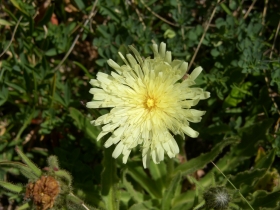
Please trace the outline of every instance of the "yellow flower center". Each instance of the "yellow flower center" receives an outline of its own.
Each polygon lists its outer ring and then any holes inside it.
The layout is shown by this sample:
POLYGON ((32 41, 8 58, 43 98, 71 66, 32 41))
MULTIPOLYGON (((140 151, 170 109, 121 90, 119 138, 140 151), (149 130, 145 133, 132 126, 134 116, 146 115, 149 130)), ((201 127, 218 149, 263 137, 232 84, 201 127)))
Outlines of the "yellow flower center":
POLYGON ((151 98, 148 98, 146 102, 147 108, 150 109, 154 107, 155 105, 155 100, 151 98))

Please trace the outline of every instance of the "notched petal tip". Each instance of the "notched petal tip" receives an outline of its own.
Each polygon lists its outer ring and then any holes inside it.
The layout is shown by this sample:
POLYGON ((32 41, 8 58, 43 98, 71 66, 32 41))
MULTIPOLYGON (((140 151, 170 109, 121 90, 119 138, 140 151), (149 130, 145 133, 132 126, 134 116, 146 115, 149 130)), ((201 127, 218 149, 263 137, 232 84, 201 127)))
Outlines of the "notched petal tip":
POLYGON ((172 55, 171 51, 167 51, 165 55, 165 61, 169 63, 170 65, 172 61, 172 55))
POLYGON ((100 87, 100 82, 99 81, 95 79, 91 79, 89 83, 93 86, 100 87))
POLYGON ((108 65, 114 69, 119 69, 120 67, 114 60, 110 59, 108 60, 107 61, 108 65))
POLYGON ((141 66, 143 64, 143 60, 141 56, 137 50, 131 45, 129 46, 130 50, 134 53, 136 59, 141 66))
POLYGON ((185 127, 182 127, 183 132, 187 135, 193 138, 194 138, 198 137, 199 133, 191 128, 192 127, 187 126, 183 126, 185 127))
POLYGON ((87 108, 98 108, 102 106, 100 105, 104 102, 100 101, 93 101, 91 102, 87 102, 86 105, 87 108))
POLYGON ((118 143, 120 144, 118 144, 113 152, 112 157, 116 158, 122 153, 124 146, 125 145, 121 142, 118 143))
POLYGON ((130 67, 129 63, 128 62, 121 52, 118 52, 119 55, 125 64, 129 67, 130 67))
POLYGON ((165 58, 166 50, 166 45, 163 41, 162 43, 161 41, 159 51, 160 56, 164 59, 165 58))
POLYGON ((201 66, 200 66, 196 68, 195 68, 190 75, 190 77, 188 77, 192 80, 195 80, 199 75, 202 71, 203 70, 201 66))
POLYGON ((104 131, 100 132, 98 136, 97 137, 97 141, 98 141, 107 134, 110 132, 102 132, 104 131))
POLYGON ((207 91, 205 91, 204 95, 205 93, 205 99, 209 98, 211 95, 211 93, 207 91))
POLYGON ((153 44, 152 46, 152 50, 154 54, 154 57, 158 57, 158 45, 157 44, 153 44))

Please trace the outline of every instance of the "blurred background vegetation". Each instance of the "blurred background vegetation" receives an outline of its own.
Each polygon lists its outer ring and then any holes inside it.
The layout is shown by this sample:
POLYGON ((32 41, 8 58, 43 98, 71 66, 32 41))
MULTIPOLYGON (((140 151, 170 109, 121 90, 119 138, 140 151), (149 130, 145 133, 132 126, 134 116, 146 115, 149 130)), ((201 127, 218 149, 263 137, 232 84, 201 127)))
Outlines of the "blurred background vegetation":
MULTIPOLYGON (((227 0, 219 2, 202 0, 150 0, 104 0, 100 1, 72 0, 55 1, 45 0, 14 0, 8 1, 0 0, 0 161, 20 161, 14 149, 17 145, 39 167, 44 168, 48 156, 56 154, 62 167, 73 175, 73 187, 76 195, 92 206, 101 209, 192 209, 203 201, 203 192, 214 186, 225 186, 230 193, 234 208, 249 209, 248 205, 211 163, 213 161, 255 209, 280 209, 279 204, 280 138, 279 134, 280 114, 279 102, 280 84, 279 30, 280 24, 280 6, 278 0, 227 0), (109 73, 111 70, 106 62, 110 58, 122 64, 117 52, 128 53, 127 45, 134 45, 143 57, 152 56, 151 43, 167 42, 167 49, 172 51, 173 58, 185 60, 192 63, 190 71, 197 66, 203 66, 204 72, 198 79, 198 85, 211 93, 211 99, 200 102, 196 109, 207 111, 201 123, 192 125, 200 134, 197 139, 176 137, 180 146, 180 155, 174 159, 165 158, 165 161, 158 165, 151 164, 150 169, 143 170, 141 160, 141 154, 138 150, 131 154, 127 164, 123 165, 120 159, 113 160, 111 148, 104 150, 103 141, 95 142, 100 129, 89 122, 109 110, 87 110, 84 103, 91 100, 89 80, 94 77, 98 71, 109 73)), ((26 184, 27 181, 16 168, 0 167, 0 180, 26 184)), ((13 208, 24 203, 23 196, 0 189, 1 206, 13 208)))

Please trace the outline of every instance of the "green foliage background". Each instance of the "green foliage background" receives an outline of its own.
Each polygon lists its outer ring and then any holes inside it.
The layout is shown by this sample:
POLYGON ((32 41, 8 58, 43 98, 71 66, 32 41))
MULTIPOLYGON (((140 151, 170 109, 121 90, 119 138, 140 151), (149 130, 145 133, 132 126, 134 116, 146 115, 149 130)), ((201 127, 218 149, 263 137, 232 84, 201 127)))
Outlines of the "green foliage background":
MULTIPOLYGON (((47 156, 57 155, 61 166, 72 174, 74 180, 73 187, 76 194, 88 204, 100 209, 193 209, 203 201, 203 192, 212 186, 222 185, 228 188, 232 198, 232 209, 249 209, 248 205, 216 168, 211 164, 212 160, 249 202, 254 209, 279 209, 279 172, 280 141, 279 130, 280 116, 279 105, 280 81, 279 32, 280 8, 277 0, 261 1, 226 0, 219 4, 214 1, 144 0, 110 0, 98 1, 92 14, 93 1, 78 0, 64 1, 40 1, 0 0, 0 53, 5 52, 0 58, 0 160, 19 161, 14 149, 16 145, 41 168, 45 167, 47 156), (159 165, 152 164, 148 170, 143 169, 139 150, 132 153, 127 164, 123 165, 120 159, 115 160, 111 156, 113 148, 105 149, 102 142, 95 142, 100 129, 91 125, 89 121, 109 111, 107 110, 87 110, 84 103, 91 100, 89 80, 94 77, 98 71, 109 73, 111 70, 106 62, 110 58, 121 63, 117 52, 128 53, 127 45, 134 45, 144 57, 151 56, 152 52, 150 47, 152 43, 166 42, 174 58, 190 61, 208 24, 209 26, 190 71, 196 66, 202 66, 204 70, 198 81, 199 85, 211 93, 211 98, 198 104, 197 109, 208 111, 201 122, 191 126, 200 133, 198 139, 177 139, 180 146, 180 155, 174 159, 167 158, 159 165), (40 10, 46 2, 50 3, 44 10, 40 10), (39 18, 34 15, 39 11, 43 15, 39 18), (63 59, 67 52, 71 52, 65 61, 63 59), (208 22, 212 13, 214 15, 211 23, 208 22), (206 175, 199 177, 198 170, 206 175), (88 19, 90 13, 93 17, 88 19), (74 42, 78 35, 78 41, 74 42)), ((0 167, 0 180, 27 183, 16 168, 0 167)), ((14 200, 13 206, 21 205, 25 202, 21 194, 13 194, 0 188, 2 206, 13 205, 6 202, 14 200)))

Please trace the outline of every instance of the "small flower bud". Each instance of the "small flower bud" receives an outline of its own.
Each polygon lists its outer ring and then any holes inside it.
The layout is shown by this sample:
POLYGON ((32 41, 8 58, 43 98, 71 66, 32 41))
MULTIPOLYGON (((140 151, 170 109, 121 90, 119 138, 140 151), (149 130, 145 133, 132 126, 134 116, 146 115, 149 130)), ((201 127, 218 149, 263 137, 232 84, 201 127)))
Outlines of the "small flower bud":
POLYGON ((48 164, 51 169, 55 171, 58 171, 59 169, 59 165, 57 157, 52 155, 53 156, 48 157, 48 164))
POLYGON ((219 210, 223 210, 227 209, 231 198, 226 188, 224 187, 212 187, 206 191, 203 195, 204 199, 205 199, 206 207, 209 209, 219 210))

